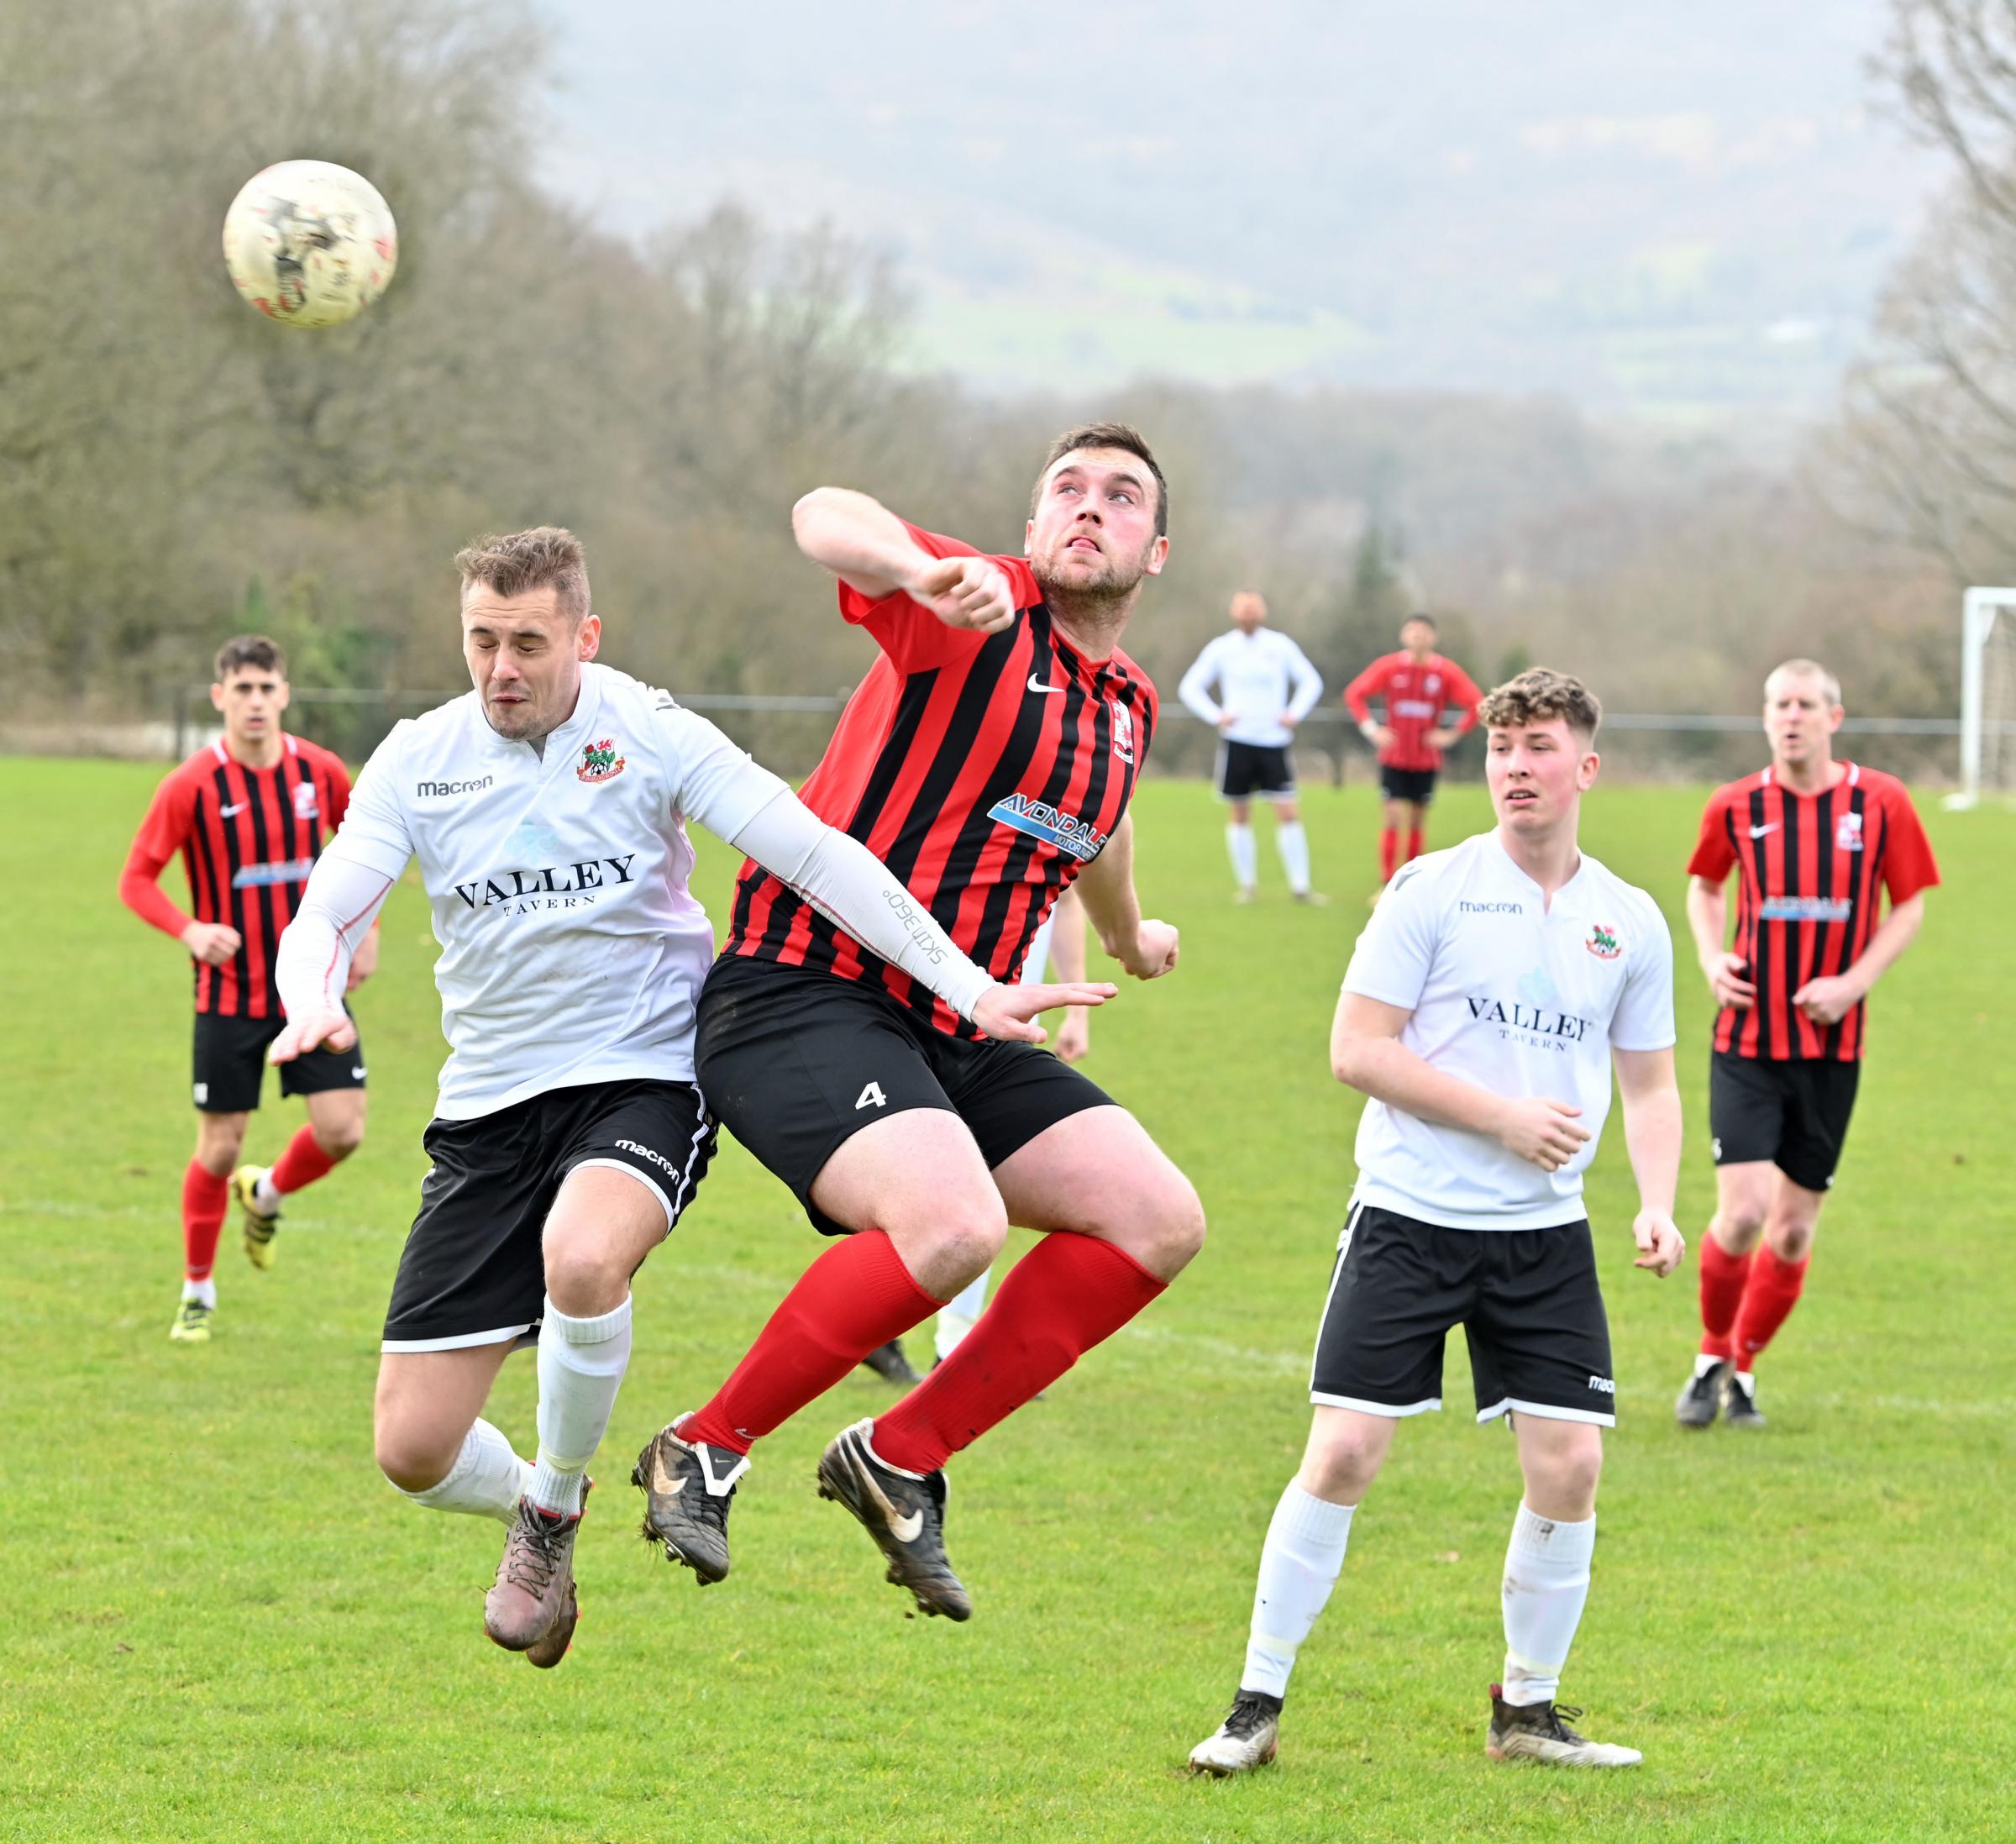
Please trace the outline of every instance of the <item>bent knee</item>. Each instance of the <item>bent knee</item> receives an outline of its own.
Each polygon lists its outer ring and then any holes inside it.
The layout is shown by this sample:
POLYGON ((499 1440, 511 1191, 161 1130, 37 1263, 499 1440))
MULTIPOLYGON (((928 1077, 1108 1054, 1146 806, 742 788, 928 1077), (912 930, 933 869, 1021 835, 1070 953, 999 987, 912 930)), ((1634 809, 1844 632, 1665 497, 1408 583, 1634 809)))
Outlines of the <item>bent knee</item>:
POLYGON ((622 1254, 587 1237, 558 1240, 549 1238, 544 1252, 544 1278, 547 1293, 560 1311, 575 1316, 596 1315, 615 1310, 628 1291, 631 1274, 622 1254))
POLYGON ((1190 1183, 1171 1167, 1162 1184, 1147 1190, 1109 1198, 1105 1211, 1096 1212, 1093 1228, 1165 1282, 1174 1278, 1201 1249, 1206 1235, 1206 1221, 1201 1201, 1190 1183))
POLYGON ((384 1476, 396 1489, 409 1495, 421 1493, 438 1484, 448 1476, 461 1448, 459 1439, 450 1447, 417 1431, 381 1426, 375 1432, 375 1459, 384 1476))
POLYGON ((1008 1227, 1005 1211, 997 1195, 950 1211, 932 1226, 921 1237, 932 1263, 947 1270, 961 1270, 976 1277, 996 1259, 1005 1241, 1008 1227))
POLYGON ((316 1143, 323 1153, 333 1160, 339 1162, 349 1158, 360 1148, 365 1137, 365 1127, 362 1120, 333 1127, 317 1128, 314 1133, 316 1143))
POLYGON ((1811 1219, 1773 1220, 1767 1227, 1766 1240, 1772 1252, 1781 1261, 1796 1263, 1809 1256, 1814 1241, 1815 1225, 1811 1219))

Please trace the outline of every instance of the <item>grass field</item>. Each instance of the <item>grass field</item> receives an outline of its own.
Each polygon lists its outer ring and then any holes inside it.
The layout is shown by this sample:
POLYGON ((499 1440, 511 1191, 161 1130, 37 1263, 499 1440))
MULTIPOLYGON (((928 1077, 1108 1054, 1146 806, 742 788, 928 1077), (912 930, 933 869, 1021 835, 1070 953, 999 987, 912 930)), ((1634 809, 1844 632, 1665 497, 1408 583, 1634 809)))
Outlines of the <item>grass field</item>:
MULTIPOLYGON (((217 1340, 190 1350, 166 1340, 179 1271, 176 1194, 190 1141, 186 961, 115 903, 116 870, 157 771, 118 764, 0 761, 8 875, 0 892, 5 1442, 0 1443, 15 1640, 0 1691, 0 1838, 651 1840, 1863 1840, 2010 1836, 2011 1423, 2016 1407, 2010 917, 2016 913, 2016 815, 1929 816, 1945 875, 1919 944, 1879 993, 1859 1116, 1803 1304, 1762 1371, 1767 1432, 1683 1436, 1668 1411, 1693 1345, 1693 1265, 1663 1285, 1630 1269, 1628 1169, 1614 1130, 1590 1185, 1621 1379, 1593 1593, 1563 1695, 1590 1707, 1589 1730, 1644 1748, 1641 1772, 1584 1778, 1485 1763, 1484 1688, 1499 1668, 1498 1576, 1518 1487, 1509 1440, 1456 1411, 1410 1424, 1356 1527, 1343 1579, 1294 1680, 1280 1763, 1242 1782, 1197 1783, 1176 1771, 1235 1688, 1260 1536, 1306 1429, 1305 1361, 1347 1188, 1354 1102, 1327 1078, 1326 1022, 1370 878, 1370 795, 1316 790, 1308 815, 1328 911, 1290 908, 1263 839, 1264 902, 1231 906, 1215 804, 1200 786, 1150 784, 1138 803, 1144 896, 1185 929, 1182 969, 1097 1019, 1092 1072, 1137 1111, 1197 1182, 1213 1221, 1205 1253, 1155 1309, 955 1464, 948 1547, 979 1607, 965 1628, 907 1619, 864 1537, 811 1487, 818 1448, 888 1395, 860 1372, 762 1447, 734 1514, 736 1574, 705 1594, 637 1542, 629 1460, 650 1431, 712 1385, 816 1245, 785 1191, 728 1148, 685 1223, 639 1277, 637 1348, 580 1543, 584 1619, 572 1657, 545 1675, 485 1642, 480 1615, 501 1529, 407 1506, 372 1468, 368 1412, 382 1306, 424 1165, 418 1143, 441 1053, 424 905, 409 881, 388 908, 382 970, 358 1004, 371 1069, 371 1135, 357 1158, 291 1210, 276 1273, 255 1275, 227 1230, 217 1340)), ((1584 843, 1677 913, 1698 791, 1618 788, 1593 798, 1584 843)), ((1702 1111, 1708 1007, 1683 951, 1681 1070, 1690 1116, 1681 1221, 1696 1241, 1712 1195, 1702 1111)), ((507 1368, 492 1414, 530 1451, 533 1364, 507 1368)), ((1455 789, 1436 822, 1444 843, 1484 822, 1480 792, 1455 789)), ((248 1154, 270 1158, 299 1114, 270 1095, 248 1154)), ((699 881, 718 916, 729 854, 705 841, 699 881)), ((1467 1395, 1460 1337, 1450 1349, 1452 1411, 1467 1395)))

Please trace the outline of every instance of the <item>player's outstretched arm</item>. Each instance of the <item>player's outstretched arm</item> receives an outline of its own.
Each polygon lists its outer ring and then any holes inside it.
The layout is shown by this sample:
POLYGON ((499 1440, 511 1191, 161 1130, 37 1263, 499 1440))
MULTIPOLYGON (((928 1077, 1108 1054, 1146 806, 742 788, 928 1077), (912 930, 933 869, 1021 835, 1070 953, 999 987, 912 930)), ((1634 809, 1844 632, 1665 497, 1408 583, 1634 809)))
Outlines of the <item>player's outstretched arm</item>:
POLYGON ((948 626, 991 633, 1011 626, 1017 614, 1013 586, 1002 569, 988 558, 972 555, 937 558, 921 547, 901 519, 865 493, 826 486, 805 495, 793 507, 793 531, 802 552, 863 595, 876 600, 901 590, 948 626))
POLYGON ((1579 1122, 1580 1108, 1547 1097, 1504 1097, 1435 1067, 1398 1040, 1413 1012, 1347 990, 1341 994, 1333 1021, 1330 1055, 1334 1075, 1345 1085, 1419 1118, 1480 1133, 1516 1155, 1551 1172, 1569 1163, 1590 1136, 1579 1122))
POLYGON ((1099 854, 1082 870, 1074 885, 1105 952, 1134 977, 1151 980, 1173 970, 1179 958, 1179 936, 1173 924, 1142 917, 1133 880, 1133 824, 1131 812, 1126 813, 1099 854))
POLYGON ((1662 1279, 1679 1267, 1686 1251, 1673 1216, 1683 1143, 1683 1116, 1672 1048, 1651 1051, 1612 1051, 1622 1101, 1627 1152, 1640 1193, 1640 1206, 1632 1227, 1639 1253, 1634 1264, 1662 1279))
MULTIPOLYGON (((1002 985, 963 954, 900 878, 858 841, 818 819, 780 780, 743 758, 744 773, 716 782, 711 796, 724 806, 747 805, 754 775, 772 789, 769 800, 722 837, 782 880, 869 950, 926 985, 989 1037, 1041 1044, 1047 1034, 1035 1020, 1042 1011, 1062 1006, 1097 1006, 1116 995, 1114 985, 1083 982, 1022 987, 1002 985)), ((706 823, 705 811, 693 815, 706 823)))
POLYGON ((1746 1010, 1756 1000, 1755 985, 1743 976, 1748 969, 1742 957, 1725 948, 1727 901, 1725 881, 1694 875, 1689 879, 1685 906, 1689 928, 1696 948, 1698 964, 1718 1005, 1746 1010))
POLYGON ((288 1022, 267 1051, 269 1062, 282 1064, 321 1046, 344 1051, 356 1041, 356 1028, 344 1009, 343 998, 358 947, 370 937, 378 914, 395 880, 382 871, 346 856, 340 831, 311 871, 299 909, 281 937, 275 960, 275 982, 288 1022))
POLYGON ((1793 1001, 1814 1024, 1826 1027, 1836 1022, 1866 997, 1882 976, 1912 943, 1923 922, 1925 900, 1922 890, 1893 906, 1857 960, 1840 975, 1818 977, 1803 984, 1793 996, 1793 1001))

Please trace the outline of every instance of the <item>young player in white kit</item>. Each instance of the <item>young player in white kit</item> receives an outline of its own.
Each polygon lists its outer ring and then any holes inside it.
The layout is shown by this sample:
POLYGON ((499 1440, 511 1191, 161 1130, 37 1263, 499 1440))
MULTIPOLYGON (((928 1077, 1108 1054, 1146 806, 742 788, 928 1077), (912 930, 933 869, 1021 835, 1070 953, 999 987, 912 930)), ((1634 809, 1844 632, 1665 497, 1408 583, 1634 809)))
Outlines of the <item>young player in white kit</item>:
POLYGON ((443 952, 435 969, 450 1051, 424 1145, 432 1162, 388 1308, 375 1413, 376 1458, 392 1485, 425 1506, 499 1517, 511 1530, 485 1617, 489 1637, 547 1668, 564 1657, 577 1615, 571 1559, 591 1458, 607 1424, 631 1349, 630 1277, 676 1222, 708 1166, 716 1126, 694 1076, 695 998, 715 953, 712 926, 686 885, 694 859, 684 822, 694 819, 758 861, 992 1037, 1040 1038, 1023 1020, 1053 1004, 1098 1002, 1112 987, 1006 988, 974 965, 866 847, 817 820, 780 780, 669 695, 592 661, 600 638, 580 544, 566 531, 544 528, 483 542, 459 555, 464 649, 475 691, 392 731, 363 771, 340 831, 318 861, 279 954, 276 979, 289 1022, 269 1053, 276 1063, 354 1035, 340 1003, 351 955, 409 860, 418 859, 443 952), (538 1343, 539 1442, 533 1467, 480 1414, 504 1357, 527 1340, 538 1343))
POLYGON ((1641 1266, 1663 1278, 1684 1254, 1672 1214, 1680 1152, 1670 935, 1655 903, 1577 848, 1579 799, 1596 780, 1598 703, 1578 680, 1536 667, 1491 693, 1483 706, 1496 829, 1402 868, 1357 945, 1332 1028, 1333 1071, 1368 1095, 1355 1148, 1360 1174, 1341 1240, 1312 1369, 1313 1424, 1302 1467, 1278 1503, 1263 1550, 1246 1663, 1231 1715, 1189 1757, 1194 1769, 1225 1775, 1271 1761, 1294 1657, 1336 1584, 1352 1519, 1403 1418, 1441 1407, 1443 1342, 1456 1323, 1466 1327, 1479 1422, 1510 1415, 1525 1485, 1502 1586, 1506 1654, 1486 1739, 1488 1754, 1581 1766, 1635 1766, 1637 1751, 1584 1741, 1554 1699, 1589 1587, 1602 1428, 1614 1425, 1614 1377, 1582 1186, 1609 1106, 1614 1064, 1641 1206, 1632 1227, 1641 1266))
POLYGON ((1260 593, 1247 589, 1233 596, 1230 612, 1234 628, 1208 643, 1179 682, 1179 695, 1185 707, 1221 734, 1216 777, 1219 796, 1230 804, 1226 840, 1236 880, 1236 901, 1250 903, 1257 889, 1257 849, 1251 820, 1252 796, 1261 794, 1274 804, 1277 844, 1291 892, 1299 903, 1320 904, 1325 900, 1311 890, 1309 848, 1299 817, 1290 748, 1294 729, 1322 696, 1321 675, 1292 638, 1265 625, 1268 606, 1260 593))

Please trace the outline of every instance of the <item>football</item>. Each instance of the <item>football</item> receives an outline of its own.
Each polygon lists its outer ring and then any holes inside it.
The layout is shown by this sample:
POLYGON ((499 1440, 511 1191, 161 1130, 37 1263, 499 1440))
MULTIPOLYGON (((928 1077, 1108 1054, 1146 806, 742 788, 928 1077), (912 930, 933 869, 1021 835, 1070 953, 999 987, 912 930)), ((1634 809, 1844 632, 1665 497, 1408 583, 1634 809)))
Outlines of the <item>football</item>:
POLYGON ((366 179, 344 166, 314 160, 281 161, 259 172, 241 189, 225 215, 223 251, 232 282, 243 299, 273 320, 300 328, 323 328, 348 322, 380 297, 393 278, 397 260, 397 228, 385 199, 366 179))

